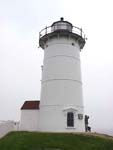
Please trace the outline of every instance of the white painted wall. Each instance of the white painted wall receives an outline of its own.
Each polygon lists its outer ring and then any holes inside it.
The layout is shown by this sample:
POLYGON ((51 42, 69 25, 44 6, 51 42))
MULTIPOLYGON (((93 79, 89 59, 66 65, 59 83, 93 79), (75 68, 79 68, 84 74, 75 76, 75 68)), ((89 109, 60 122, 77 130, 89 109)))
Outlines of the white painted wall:
MULTIPOLYGON (((66 106, 60 105, 62 106, 42 106, 40 111, 40 115, 41 119, 39 122, 39 126, 38 130, 40 131, 53 132, 82 132, 86 131, 84 129, 84 120, 78 120, 78 113, 82 113, 83 115, 83 109, 75 106, 74 111, 76 107, 76 112, 75 110, 74 113, 75 111, 74 116, 75 118, 74 127, 69 128, 68 126, 67 128, 67 112, 69 111, 66 106), (67 110, 65 110, 66 108, 67 110)), ((71 109, 71 106, 68 105, 70 109, 71 109)))
POLYGON ((0 121, 0 138, 7 134, 8 133, 12 131, 16 131, 19 130, 19 122, 9 121, 0 121))
POLYGON ((21 117, 20 126, 20 130, 36 131, 38 130, 39 116, 39 110, 33 109, 35 110, 29 110, 31 109, 27 110, 23 109, 22 111, 21 109, 21 117))
POLYGON ((57 38, 53 37, 55 38, 53 39, 48 40, 45 44, 44 55, 44 64, 42 74, 41 96, 40 110, 39 121, 39 130, 41 131, 66 132, 77 132, 84 131, 84 119, 80 120, 79 121, 77 116, 78 114, 79 113, 83 114, 83 108, 82 87, 81 77, 80 56, 80 50, 78 42, 74 40, 74 39, 70 37, 70 38, 61 37, 57 38), (63 110, 65 109, 68 108, 67 111, 72 108, 76 110, 75 117, 75 127, 70 129, 65 126, 67 125, 66 118, 66 114, 63 110), (71 44, 74 43, 74 45, 71 44))

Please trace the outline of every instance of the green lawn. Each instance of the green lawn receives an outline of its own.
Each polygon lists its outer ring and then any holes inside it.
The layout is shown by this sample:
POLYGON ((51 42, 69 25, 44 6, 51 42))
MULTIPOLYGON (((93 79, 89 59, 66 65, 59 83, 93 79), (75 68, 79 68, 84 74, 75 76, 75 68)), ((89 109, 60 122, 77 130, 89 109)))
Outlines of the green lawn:
POLYGON ((107 138, 97 137, 90 135, 79 134, 55 133, 49 133, 23 132, 11 132, 3 138, 0 139, 0 150, 113 150, 113 140, 107 138))

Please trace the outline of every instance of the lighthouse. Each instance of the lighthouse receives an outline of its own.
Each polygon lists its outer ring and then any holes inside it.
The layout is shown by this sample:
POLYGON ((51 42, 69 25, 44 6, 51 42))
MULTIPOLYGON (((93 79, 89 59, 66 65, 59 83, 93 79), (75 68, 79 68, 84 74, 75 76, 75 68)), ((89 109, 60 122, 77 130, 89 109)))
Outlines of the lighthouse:
POLYGON ((82 91, 81 70, 80 53, 83 48, 85 44, 86 39, 82 29, 74 26, 69 22, 68 21, 64 21, 64 18, 60 18, 60 20, 55 22, 50 26, 43 29, 39 34, 39 43, 40 47, 44 50, 44 57, 42 69, 41 92, 41 96, 39 116, 38 129, 39 131, 54 132, 84 132, 85 130, 84 119, 84 113, 83 96, 82 91))

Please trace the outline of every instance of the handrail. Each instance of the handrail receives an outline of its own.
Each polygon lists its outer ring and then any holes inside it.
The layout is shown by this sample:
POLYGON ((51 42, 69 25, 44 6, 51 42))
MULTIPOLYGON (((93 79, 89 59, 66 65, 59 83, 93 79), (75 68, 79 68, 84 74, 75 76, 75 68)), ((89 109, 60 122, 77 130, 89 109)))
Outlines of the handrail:
MULTIPOLYGON (((86 40, 86 37, 82 29, 83 28, 79 28, 74 26, 73 25, 72 30, 71 32, 80 36, 85 40, 86 40)), ((49 26, 47 27, 46 27, 39 32, 39 39, 45 35, 50 34, 48 33, 52 33, 56 30, 52 31, 52 27, 54 26, 49 26)), ((57 24, 57 26, 58 26, 58 25, 57 24)))

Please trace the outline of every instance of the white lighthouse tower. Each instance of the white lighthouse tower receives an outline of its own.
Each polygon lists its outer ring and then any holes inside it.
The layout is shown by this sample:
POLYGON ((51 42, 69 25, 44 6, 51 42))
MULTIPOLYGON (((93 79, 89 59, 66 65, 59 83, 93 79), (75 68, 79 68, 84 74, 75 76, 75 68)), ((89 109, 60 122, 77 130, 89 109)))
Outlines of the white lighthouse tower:
POLYGON ((41 131, 56 132, 81 132, 85 131, 84 118, 84 111, 82 91, 81 71, 80 56, 80 52, 83 47, 84 47, 85 43, 85 37, 83 33, 82 29, 73 26, 70 22, 66 21, 65 22, 63 18, 61 18, 61 20, 53 23, 50 27, 47 27, 40 32, 39 37, 39 44, 42 49, 44 49, 44 59, 42 69, 41 93, 40 111, 39 120, 39 130, 41 131))

